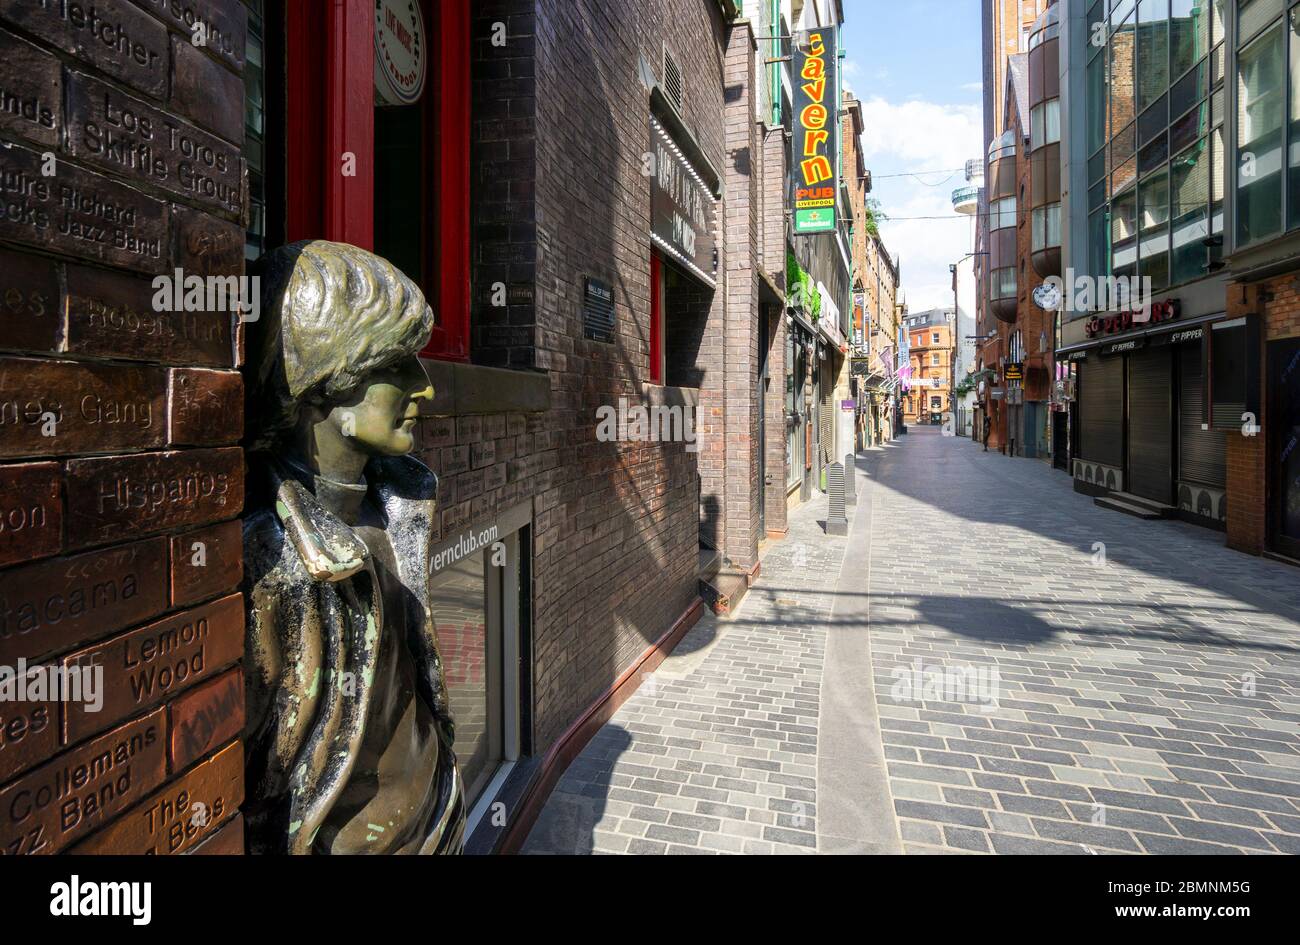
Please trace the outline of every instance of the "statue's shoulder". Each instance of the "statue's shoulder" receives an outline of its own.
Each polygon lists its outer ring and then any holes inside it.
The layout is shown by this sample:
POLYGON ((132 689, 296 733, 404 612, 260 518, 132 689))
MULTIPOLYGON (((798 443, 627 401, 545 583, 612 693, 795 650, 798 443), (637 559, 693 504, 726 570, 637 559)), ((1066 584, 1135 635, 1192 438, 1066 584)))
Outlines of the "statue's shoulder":
POLYGON ((370 464, 377 475, 378 483, 383 491, 397 498, 412 501, 426 501, 436 498, 438 478, 436 474, 422 462, 409 454, 395 457, 373 457, 370 464))

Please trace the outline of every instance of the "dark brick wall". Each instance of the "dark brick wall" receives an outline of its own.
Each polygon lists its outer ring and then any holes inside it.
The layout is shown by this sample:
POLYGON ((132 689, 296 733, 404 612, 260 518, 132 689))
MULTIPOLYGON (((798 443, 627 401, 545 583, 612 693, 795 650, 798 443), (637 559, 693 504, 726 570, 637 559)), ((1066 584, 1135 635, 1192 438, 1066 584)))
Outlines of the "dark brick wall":
POLYGON ((159 0, 99 0, 91 6, 0 0, 0 50, 6 103, 0 124, 0 410, 0 665, 14 671, 20 660, 68 668, 103 667, 102 705, 85 701, 0 702, 0 848, 6 852, 188 852, 209 840, 242 853, 238 808, 242 800, 242 627, 240 514, 243 502, 242 397, 232 311, 164 312, 155 303, 151 277, 181 268, 186 276, 243 274, 243 66, 246 10, 237 0, 211 0, 200 5, 208 43, 196 48, 190 24, 159 0), (30 804, 65 773, 77 788, 51 804, 30 804), (114 764, 77 767, 108 751, 114 764))
MULTIPOLYGON (((715 168, 724 167, 723 72, 725 29, 717 4, 703 0, 655 0, 630 4, 613 0, 489 0, 475 4, 473 211, 474 360, 480 364, 546 370, 551 384, 551 409, 514 420, 524 433, 485 429, 491 417, 426 420, 423 457, 439 472, 466 445, 493 440, 497 458, 513 447, 503 484, 466 499, 461 482, 477 488, 472 469, 456 473, 441 526, 446 533, 449 515, 463 525, 517 500, 534 502, 533 625, 536 748, 543 750, 695 601, 700 475, 706 454, 688 452, 683 443, 598 442, 595 413, 602 404, 639 403, 649 375, 649 184, 641 169, 649 141, 650 91, 640 78, 642 58, 658 76, 665 41, 683 68, 686 85, 685 121, 715 168), (614 289, 616 329, 612 345, 584 339, 581 318, 583 277, 602 279, 614 289), (509 283, 512 304, 493 310, 486 298, 494 281, 509 283), (505 45, 491 45, 494 23, 506 24, 505 45)), ((724 302, 720 288, 708 303, 706 342, 716 337, 724 302)), ((721 379, 706 376, 702 385, 721 387, 721 379)))

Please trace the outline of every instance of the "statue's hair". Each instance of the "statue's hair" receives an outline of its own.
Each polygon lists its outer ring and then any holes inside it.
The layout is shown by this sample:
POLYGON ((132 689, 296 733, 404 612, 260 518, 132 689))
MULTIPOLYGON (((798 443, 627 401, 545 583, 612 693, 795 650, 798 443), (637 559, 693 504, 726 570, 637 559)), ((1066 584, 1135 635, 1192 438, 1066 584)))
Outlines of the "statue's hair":
POLYGON ((313 396, 335 401, 356 391, 367 375, 416 354, 427 344, 433 325, 433 313, 419 288, 390 262, 370 252, 348 244, 313 239, 280 247, 261 259, 262 320, 246 324, 250 345, 249 416, 254 426, 253 447, 268 447, 295 425, 302 401, 313 396))

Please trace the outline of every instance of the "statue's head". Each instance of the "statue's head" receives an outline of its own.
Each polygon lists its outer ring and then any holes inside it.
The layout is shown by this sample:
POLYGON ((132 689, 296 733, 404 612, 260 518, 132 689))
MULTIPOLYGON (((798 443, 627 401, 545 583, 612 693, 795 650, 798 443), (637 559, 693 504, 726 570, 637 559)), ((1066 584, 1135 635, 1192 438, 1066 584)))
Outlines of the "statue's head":
POLYGON ((255 448, 274 448, 292 437, 304 418, 337 427, 341 438, 359 450, 378 455, 402 455, 414 448, 413 431, 420 401, 434 395, 416 354, 428 343, 434 316, 419 288, 392 264, 375 254, 351 245, 318 240, 285 245, 269 254, 262 262, 263 320, 249 324, 249 411, 255 448))

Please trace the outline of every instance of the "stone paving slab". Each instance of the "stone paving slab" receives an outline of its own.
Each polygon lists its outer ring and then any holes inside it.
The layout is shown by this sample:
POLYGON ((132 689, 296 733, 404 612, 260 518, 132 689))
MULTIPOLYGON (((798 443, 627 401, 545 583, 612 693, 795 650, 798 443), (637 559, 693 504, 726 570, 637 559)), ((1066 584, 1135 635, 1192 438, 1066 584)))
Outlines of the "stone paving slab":
POLYGON ((524 848, 527 853, 740 853, 875 852, 1050 855, 1300 853, 1300 571, 1225 549, 1222 534, 1177 522, 1143 521, 1100 509, 1044 463, 983 452, 977 445, 919 428, 858 460, 866 476, 849 539, 823 534, 824 502, 796 509, 787 538, 770 546, 761 577, 733 620, 704 617, 565 773, 524 848), (854 688, 851 674, 824 672, 828 653, 854 660, 868 679, 854 688), (840 763, 835 751, 856 742, 864 747, 857 765, 840 763), (829 835, 818 812, 824 800, 838 823, 829 835), (855 792, 870 816, 845 818, 855 792), (841 836, 838 827, 851 821, 859 835, 841 836))
POLYGON ((603 727, 563 775, 523 848, 525 854, 807 854, 817 849, 817 759, 822 669, 834 590, 846 541, 824 534, 825 500, 815 499, 792 511, 787 538, 772 544, 763 557, 761 575, 732 618, 719 620, 707 612, 665 661, 603 727))
POLYGON ((1300 571, 1228 550, 1221 534, 1179 522, 1143 521, 1101 509, 1072 489, 1069 477, 1039 462, 986 453, 970 442, 916 429, 881 460, 872 486, 873 520, 869 592, 874 682, 895 812, 908 853, 1297 853, 1300 842, 1300 571))

